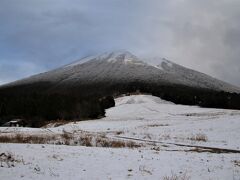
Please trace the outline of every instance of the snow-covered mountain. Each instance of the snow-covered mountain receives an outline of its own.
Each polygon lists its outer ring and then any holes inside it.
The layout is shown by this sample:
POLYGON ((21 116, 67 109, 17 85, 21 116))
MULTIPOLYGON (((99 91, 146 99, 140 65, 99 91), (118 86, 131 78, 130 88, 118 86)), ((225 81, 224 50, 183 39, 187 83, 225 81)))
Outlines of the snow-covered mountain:
MULTIPOLYGON (((204 107, 234 109, 240 109, 240 92, 239 88, 211 77, 207 75, 181 66, 163 58, 152 59, 140 58, 128 52, 121 52, 114 52, 88 57, 51 71, 43 73, 8 84, 0 87, 0 123, 7 122, 2 117, 15 117, 35 119, 35 117, 41 118, 45 120, 60 119, 90 119, 104 116, 107 108, 114 106, 114 97, 118 97, 124 94, 150 94, 172 102, 176 104, 193 105, 204 107)), ((43 121, 37 121, 33 120, 29 122, 29 126, 39 127, 43 121)))
POLYGON ((3 86, 4 87, 11 87, 21 85, 25 85, 37 83, 50 83, 52 84, 51 88, 56 88, 69 86, 74 87, 84 84, 101 83, 103 82, 108 83, 116 83, 139 82, 156 83, 162 85, 182 85, 190 87, 212 89, 212 90, 232 92, 240 92, 240 88, 234 86, 202 73, 181 66, 163 58, 148 59, 146 58, 140 58, 126 51, 117 51, 88 57, 51 71, 32 76, 3 86))

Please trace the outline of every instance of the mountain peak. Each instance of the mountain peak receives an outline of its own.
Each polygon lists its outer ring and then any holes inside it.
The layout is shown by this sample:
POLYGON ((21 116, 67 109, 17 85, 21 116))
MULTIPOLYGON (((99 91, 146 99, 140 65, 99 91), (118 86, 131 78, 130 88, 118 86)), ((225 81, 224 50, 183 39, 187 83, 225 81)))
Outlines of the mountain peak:
POLYGON ((124 55, 125 56, 134 56, 132 53, 126 50, 115 50, 117 51, 106 52, 103 54, 108 54, 114 56, 124 55))
POLYGON ((105 60, 109 62, 123 61, 124 62, 130 62, 135 60, 135 62, 138 58, 134 55, 128 51, 124 50, 120 50, 116 51, 113 51, 107 52, 100 54, 99 54, 92 56, 88 56, 79 60, 76 61, 64 67, 70 67, 82 64, 89 61, 94 60, 98 60, 103 61, 105 60))
POLYGON ((117 50, 119 51, 106 52, 100 55, 100 59, 105 59, 114 58, 121 59, 134 58, 132 57, 136 58, 137 57, 128 51, 122 50, 117 50))
POLYGON ((113 63, 117 62, 126 63, 139 63, 138 57, 134 55, 128 51, 122 50, 118 51, 109 52, 105 53, 99 56, 99 60, 101 60, 113 63))

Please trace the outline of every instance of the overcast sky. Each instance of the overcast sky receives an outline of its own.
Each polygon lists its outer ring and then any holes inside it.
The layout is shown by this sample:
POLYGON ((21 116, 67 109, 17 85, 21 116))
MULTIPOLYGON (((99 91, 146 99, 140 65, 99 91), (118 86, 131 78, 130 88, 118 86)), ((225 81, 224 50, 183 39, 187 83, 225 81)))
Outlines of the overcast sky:
POLYGON ((0 0, 0 84, 5 83, 31 75, 52 69, 71 62, 86 56, 108 51, 121 50, 125 49, 139 56, 157 56, 164 57, 177 63, 185 66, 208 74, 236 85, 240 86, 240 0, 0 0))

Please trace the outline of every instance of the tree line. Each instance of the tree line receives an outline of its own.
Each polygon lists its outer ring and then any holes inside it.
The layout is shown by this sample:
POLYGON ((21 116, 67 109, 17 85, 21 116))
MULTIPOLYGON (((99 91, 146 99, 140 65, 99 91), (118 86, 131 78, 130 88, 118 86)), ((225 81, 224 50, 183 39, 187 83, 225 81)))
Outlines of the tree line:
POLYGON ((10 120, 15 118, 19 118, 23 119, 27 121, 27 125, 31 127, 39 127, 43 125, 47 121, 55 120, 59 119, 64 120, 75 120, 96 119, 105 116, 105 109, 111 107, 115 105, 113 97, 109 96, 101 98, 91 97, 86 97, 84 98, 76 96, 69 95, 55 94, 44 94, 32 93, 34 94, 23 95, 21 96, 12 94, 8 95, 0 96, 0 125, 10 120))
POLYGON ((240 109, 240 94, 213 90, 186 86, 174 84, 159 84, 152 82, 135 81, 133 82, 101 82, 89 84, 78 84, 73 87, 70 86, 53 88, 53 85, 49 84, 38 84, 12 87, 10 88, 0 89, 0 125, 14 118, 22 118, 27 120, 29 126, 34 127, 39 127, 47 121, 59 119, 70 120, 77 120, 94 119, 105 116, 105 109, 115 105, 114 98, 120 95, 137 92, 150 94, 175 103, 177 104, 196 105, 203 107, 233 109, 240 109))

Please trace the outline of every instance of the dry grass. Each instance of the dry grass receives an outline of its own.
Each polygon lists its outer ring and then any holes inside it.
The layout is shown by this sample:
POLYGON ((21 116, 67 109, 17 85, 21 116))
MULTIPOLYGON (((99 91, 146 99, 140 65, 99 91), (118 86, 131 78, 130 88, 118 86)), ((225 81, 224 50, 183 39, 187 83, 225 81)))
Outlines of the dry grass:
POLYGON ((204 134, 200 133, 199 134, 193 135, 189 138, 188 139, 192 141, 198 141, 207 142, 208 141, 208 137, 204 134))
POLYGON ((119 131, 115 132, 116 135, 120 135, 125 133, 122 131, 119 131))
POLYGON ((3 143, 23 143, 40 144, 44 144, 48 141, 50 141, 48 140, 54 141, 56 140, 56 136, 50 135, 52 136, 48 135, 43 135, 45 136, 37 135, 28 135, 17 133, 18 134, 10 135, 0 135, 0 142, 3 143))
POLYGON ((15 167, 16 162, 17 163, 21 163, 25 164, 23 160, 24 159, 20 159, 16 157, 11 153, 7 152, 8 153, 0 153, 0 167, 5 167, 5 166, 9 168, 14 167, 15 167))
POLYGON ((151 150, 160 151, 160 147, 158 146, 151 148, 151 150))
POLYGON ((182 174, 178 175, 172 172, 170 176, 167 176, 163 177, 163 180, 190 180, 190 176, 188 176, 186 172, 182 174))
POLYGON ((127 147, 130 148, 136 148, 140 147, 140 145, 132 141, 125 141, 115 140, 107 138, 101 137, 97 137, 96 140, 96 146, 99 147, 104 147, 119 148, 127 147))
POLYGON ((144 133, 143 139, 147 139, 151 140, 152 139, 152 135, 148 133, 144 133))
POLYGON ((234 160, 233 162, 235 166, 239 166, 240 168, 240 161, 238 160, 234 160))
POLYGON ((109 138, 108 138, 104 135, 93 134, 87 133, 77 133, 79 134, 70 133, 63 131, 63 133, 61 134, 53 134, 49 135, 43 134, 32 135, 26 134, 20 134, 20 133, 12 135, 0 135, 0 143, 20 143, 41 144, 47 144, 66 145, 79 146, 98 147, 121 148, 126 147, 131 148, 135 148, 140 147, 140 144, 136 143, 132 141, 124 141, 116 140, 109 138))
POLYGON ((146 174, 152 175, 152 171, 148 169, 147 169, 145 165, 140 165, 139 167, 139 171, 146 174))
POLYGON ((168 140, 172 139, 171 138, 170 134, 166 133, 167 134, 161 134, 159 135, 159 139, 168 140))
POLYGON ((89 147, 93 146, 93 142, 92 141, 93 137, 89 135, 84 135, 86 136, 81 136, 80 139, 79 143, 83 146, 88 146, 89 147))
POLYGON ((152 125, 148 125, 148 127, 158 127, 165 126, 169 126, 169 124, 150 124, 152 125))

